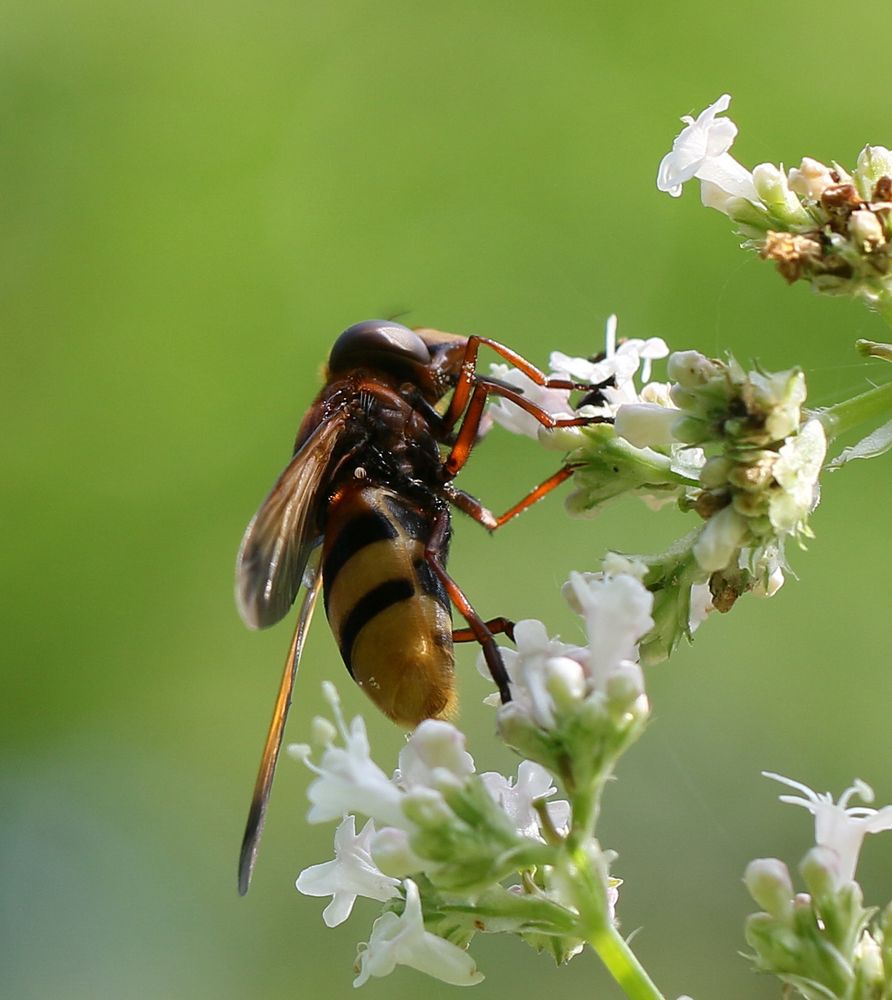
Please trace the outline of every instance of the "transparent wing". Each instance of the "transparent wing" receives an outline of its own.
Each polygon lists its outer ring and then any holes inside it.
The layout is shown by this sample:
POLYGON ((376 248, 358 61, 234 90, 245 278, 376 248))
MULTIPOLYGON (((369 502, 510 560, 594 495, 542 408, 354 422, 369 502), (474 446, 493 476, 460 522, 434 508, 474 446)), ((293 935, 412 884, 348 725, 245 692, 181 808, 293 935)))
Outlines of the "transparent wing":
POLYGON ((325 477, 336 446, 346 425, 346 415, 342 411, 320 422, 297 452, 246 529, 237 558, 236 600, 242 618, 250 628, 263 628, 279 622, 294 603, 310 553, 318 542, 315 525, 315 512, 320 487, 325 477))
POLYGON ((262 835, 268 801, 279 753, 295 680, 305 639, 321 586, 322 576, 317 568, 314 580, 306 592, 287 658, 261 760, 252 798, 239 858, 238 875, 239 894, 244 895, 248 891, 262 835))

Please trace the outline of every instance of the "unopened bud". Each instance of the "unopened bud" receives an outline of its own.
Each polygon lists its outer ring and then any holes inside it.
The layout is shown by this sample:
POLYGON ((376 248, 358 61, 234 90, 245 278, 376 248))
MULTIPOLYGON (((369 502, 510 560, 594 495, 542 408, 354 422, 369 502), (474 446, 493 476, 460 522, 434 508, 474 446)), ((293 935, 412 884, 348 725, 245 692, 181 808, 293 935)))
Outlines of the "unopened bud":
MULTIPOLYGON (((883 958, 880 946, 876 940, 866 929, 861 936, 855 949, 855 957, 858 964, 861 979, 866 986, 870 987, 869 994, 879 987, 880 992, 885 983, 885 974, 883 958)), ((878 990, 877 995, 882 995, 878 990)))
POLYGON ((684 387, 695 387, 703 385, 718 374, 718 369, 717 365, 699 352, 691 350, 671 353, 667 363, 667 373, 670 380, 678 383, 684 387))
POLYGON ((812 220, 794 192, 790 188, 787 177, 776 165, 768 163, 756 165, 753 171, 753 182, 760 197, 774 217, 789 225, 806 225, 812 220))
POLYGON ((871 200, 874 196, 877 183, 884 177, 892 177, 892 152, 884 146, 867 146, 863 148, 858 157, 854 175, 854 179, 864 200, 871 200))
POLYGON ((655 447, 666 446, 674 442, 673 425, 679 415, 678 409, 651 404, 626 404, 619 407, 615 417, 614 429, 617 435, 624 438, 635 447, 655 447))
POLYGON ((799 869, 804 881, 812 896, 822 899, 826 898, 834 892, 841 879, 838 854, 829 848, 819 845, 810 849, 806 854, 800 864, 799 869))
POLYGON ((793 191, 814 201, 818 201, 826 188, 835 183, 830 168, 819 161, 807 157, 802 160, 800 167, 791 169, 788 174, 789 186, 793 191))
POLYGON ((557 656, 548 658, 545 668, 545 687, 554 704, 554 708, 559 712, 569 710, 585 695, 586 685, 585 674, 580 663, 568 657, 557 656))
POLYGON ((724 569, 740 549, 746 537, 748 528, 746 520, 730 506, 724 508, 711 517, 701 532, 693 547, 693 553, 700 567, 708 572, 724 569))
POLYGON ((704 489, 716 489, 725 485, 729 475, 735 466, 732 460, 724 456, 715 456, 707 460, 700 471, 699 480, 704 489))
POLYGON ((879 218, 873 211, 865 210, 856 210, 849 216, 848 229, 851 237, 860 248, 866 251, 870 251, 885 242, 885 235, 883 226, 879 218))
POLYGON ((403 811, 405 816, 420 827, 435 828, 444 824, 452 823, 454 816, 441 793, 431 788, 418 787, 410 790, 403 799, 403 811))
POLYGON ((422 869, 424 863, 412 850, 409 843, 409 835, 406 831, 390 827, 385 827, 374 834, 370 847, 370 853, 375 863, 384 874, 396 878, 402 878, 422 869))
POLYGON ((745 884, 750 894, 757 904, 774 917, 785 922, 789 920, 792 909, 793 888, 791 879, 787 866, 777 858, 755 859, 747 866, 744 878, 745 884))

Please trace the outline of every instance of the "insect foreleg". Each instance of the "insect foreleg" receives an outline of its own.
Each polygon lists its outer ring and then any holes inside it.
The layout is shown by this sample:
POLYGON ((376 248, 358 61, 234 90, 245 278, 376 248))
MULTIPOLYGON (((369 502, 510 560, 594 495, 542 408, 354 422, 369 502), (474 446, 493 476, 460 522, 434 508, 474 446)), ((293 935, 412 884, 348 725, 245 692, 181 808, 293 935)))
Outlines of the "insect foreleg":
POLYGON ((449 428, 456 423, 464 411, 474 386, 482 380, 476 370, 478 353, 481 346, 487 345, 538 385, 547 388, 590 391, 599 387, 570 380, 549 377, 516 352, 496 341, 486 338, 473 335, 468 338, 460 366, 460 374, 449 406, 443 418, 445 427, 449 428))
POLYGON ((492 394, 507 399, 529 414, 543 426, 550 429, 612 422, 612 418, 599 416, 583 417, 557 417, 549 413, 526 398, 518 391, 510 388, 499 382, 491 382, 484 378, 479 378, 474 386, 470 401, 450 452, 444 462, 444 468, 449 477, 454 477, 465 463, 478 436, 480 422, 488 395, 492 394))

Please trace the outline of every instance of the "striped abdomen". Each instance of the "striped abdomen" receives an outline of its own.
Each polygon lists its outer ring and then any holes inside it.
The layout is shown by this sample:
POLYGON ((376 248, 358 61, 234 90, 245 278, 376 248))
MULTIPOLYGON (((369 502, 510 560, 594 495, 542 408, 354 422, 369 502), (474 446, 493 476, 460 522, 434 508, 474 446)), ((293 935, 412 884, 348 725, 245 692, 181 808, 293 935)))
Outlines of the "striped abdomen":
POLYGON ((431 529, 431 516, 388 488, 357 483, 344 489, 328 508, 323 549, 323 591, 327 617, 349 672, 383 712, 397 722, 412 727, 426 718, 447 716, 454 707, 452 624, 448 598, 442 585, 423 557, 431 529))

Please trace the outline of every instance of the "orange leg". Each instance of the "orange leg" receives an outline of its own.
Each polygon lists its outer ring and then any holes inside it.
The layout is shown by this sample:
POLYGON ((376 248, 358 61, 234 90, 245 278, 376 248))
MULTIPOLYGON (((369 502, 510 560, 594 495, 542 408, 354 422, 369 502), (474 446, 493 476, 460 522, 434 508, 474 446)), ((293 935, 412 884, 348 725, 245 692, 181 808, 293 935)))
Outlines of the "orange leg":
MULTIPOLYGON (((514 632, 515 622, 503 617, 498 617, 484 622, 484 625, 494 634, 506 634, 510 640, 514 642, 514 632)), ((454 642, 460 643, 463 642, 476 641, 476 636, 471 628, 453 630, 452 637, 454 642)))
MULTIPOLYGON (((585 426, 595 423, 612 422, 610 417, 556 417, 529 401, 518 391, 484 378, 477 378, 466 410, 453 445, 444 463, 444 468, 448 478, 454 477, 465 463, 479 435, 479 427, 487 398, 491 394, 507 399, 528 413, 545 427, 551 429, 560 427, 585 426)), ((573 383, 564 383, 561 387, 581 387, 573 383)), ((587 385, 582 388, 593 388, 587 385)))
POLYGON ((451 601, 467 621, 471 635, 480 645, 492 678, 498 689, 503 704, 511 700, 508 675, 491 630, 478 614, 460 588, 447 572, 441 560, 449 530, 449 519, 447 507, 440 507, 435 514, 433 528, 425 550, 425 560, 442 583, 451 601))
POLYGON ((473 335, 468 338, 461 364, 461 372, 448 408, 443 418, 444 426, 449 429, 457 422, 467 403, 474 385, 481 380, 476 371, 477 357, 481 346, 486 345, 529 377, 535 384, 548 388, 590 390, 594 387, 586 383, 579 383, 569 380, 550 378, 524 358, 506 346, 488 338, 473 335))
POLYGON ((571 466, 564 466, 537 486, 516 504, 499 516, 494 515, 478 499, 448 483, 444 485, 443 492, 444 496, 459 509, 471 517, 491 532, 495 530, 530 507, 572 476, 575 469, 571 466))

